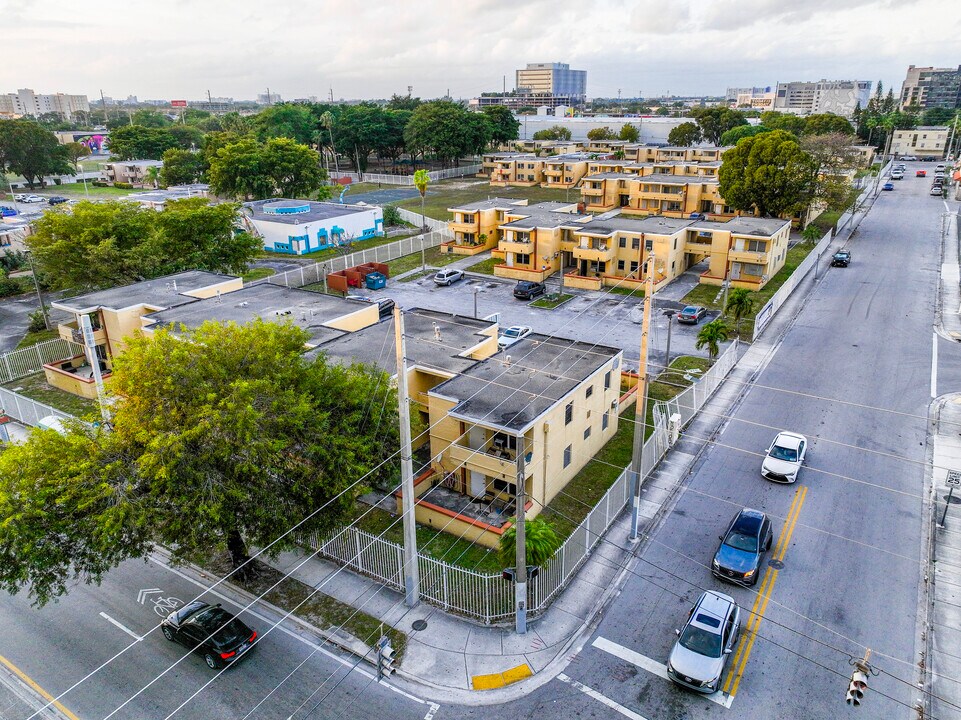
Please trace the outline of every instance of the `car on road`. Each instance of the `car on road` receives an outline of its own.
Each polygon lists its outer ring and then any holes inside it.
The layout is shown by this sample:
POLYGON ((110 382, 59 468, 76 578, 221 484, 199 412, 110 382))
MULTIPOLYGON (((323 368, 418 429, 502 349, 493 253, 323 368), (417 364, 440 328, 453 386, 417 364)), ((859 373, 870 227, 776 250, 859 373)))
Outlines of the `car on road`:
POLYGON ((392 298, 379 298, 375 300, 370 300, 371 302, 375 302, 378 306, 379 317, 382 318, 386 317, 392 314, 395 306, 395 302, 392 298))
POLYGON ((667 663, 667 676, 676 684, 700 693, 711 694, 719 689, 721 679, 729 658, 740 636, 741 626, 741 611, 733 598, 722 593, 708 591, 702 594, 690 612, 684 628, 675 631, 678 637, 670 653, 667 663))
POLYGON ((726 581, 742 585, 755 585, 760 574, 762 560, 773 543, 773 532, 771 522, 765 513, 746 507, 738 513, 729 525, 727 531, 719 537, 720 543, 712 561, 712 572, 714 576, 726 581))
POLYGON ((222 608, 220 604, 212 605, 199 600, 195 600, 170 613, 161 623, 162 632, 167 640, 180 643, 202 655, 207 665, 212 669, 218 669, 232 664, 244 657, 256 645, 257 633, 236 617, 222 608))
POLYGON ((692 324, 696 325, 699 321, 705 317, 707 312, 706 308, 701 306, 685 306, 677 315, 677 322, 683 324, 692 324))
POLYGON ((795 433, 783 431, 776 436, 767 451, 761 467, 761 475, 771 481, 783 483, 795 483, 799 473, 805 457, 808 443, 805 436, 795 433))
POLYGON ((511 326, 502 332, 498 339, 498 345, 501 350, 505 349, 511 346, 528 335, 532 332, 532 328, 525 326, 511 326))
POLYGON ((840 250, 833 255, 831 263, 831 267, 848 267, 852 257, 850 251, 844 250, 840 250))
POLYGON ((921 170, 917 170, 915 176, 918 177, 925 177, 926 175, 926 170, 920 169, 921 170))
POLYGON ((944 172, 946 168, 945 164, 941 163, 936 166, 935 171, 936 172, 940 171, 944 172))
POLYGON ((448 286, 457 281, 462 280, 465 276, 463 271, 456 269, 445 269, 436 273, 433 279, 436 284, 442 286, 448 286))
POLYGON ((543 295, 546 291, 546 287, 543 282, 528 281, 520 280, 513 289, 513 295, 516 299, 531 300, 540 295, 543 295))
POLYGON ((905 155, 901 157, 901 160, 906 162, 909 161, 917 161, 917 157, 912 155, 905 155))
POLYGON ((48 204, 52 206, 69 202, 68 198, 61 196, 52 196, 47 199, 48 204))
POLYGON ((941 185, 936 185, 931 188, 929 194, 932 196, 943 196, 943 189, 941 185))
POLYGON ((882 190, 887 191, 893 191, 894 187, 893 183, 889 182, 887 182, 882 186, 882 190))
POLYGON ((893 170, 890 176, 892 180, 899 180, 903 179, 904 175, 903 170, 893 170))

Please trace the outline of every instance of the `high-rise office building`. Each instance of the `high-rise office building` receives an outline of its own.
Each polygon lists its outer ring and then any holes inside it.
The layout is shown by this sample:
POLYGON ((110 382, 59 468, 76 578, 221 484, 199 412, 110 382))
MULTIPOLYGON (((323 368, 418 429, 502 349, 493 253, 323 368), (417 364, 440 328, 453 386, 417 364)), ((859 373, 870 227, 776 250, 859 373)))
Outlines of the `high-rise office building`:
POLYGON ((802 115, 828 113, 850 117, 858 105, 863 108, 870 98, 871 82, 854 80, 846 81, 828 81, 823 79, 815 82, 798 82, 778 83, 774 103, 774 110, 798 113, 802 115))
POLYGON ((519 93, 565 96, 583 101, 586 96, 586 71, 580 70, 571 70, 568 63, 529 63, 525 68, 516 70, 516 88, 519 93))
POLYGON ((85 113, 90 111, 87 95, 74 95, 61 93, 49 94, 37 94, 31 89, 20 89, 15 93, 0 94, 0 116, 14 117, 25 116, 37 117, 46 114, 53 113, 58 114, 69 120, 76 113, 81 112, 85 113))
POLYGON ((961 107, 961 67, 953 68, 918 67, 909 65, 901 90, 900 101, 902 109, 915 106, 925 109, 930 108, 941 108, 952 109, 961 107))

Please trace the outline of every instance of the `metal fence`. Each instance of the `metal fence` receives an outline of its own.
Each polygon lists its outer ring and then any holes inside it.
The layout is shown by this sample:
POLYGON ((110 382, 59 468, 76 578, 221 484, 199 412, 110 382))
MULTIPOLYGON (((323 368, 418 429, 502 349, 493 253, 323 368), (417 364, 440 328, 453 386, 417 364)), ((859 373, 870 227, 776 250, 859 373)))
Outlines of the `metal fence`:
POLYGON ((83 346, 72 343, 60 338, 48 341, 0 355, 0 383, 8 382, 41 371, 44 364, 60 361, 84 353, 83 346))
MULTIPOLYGON (((337 178, 348 178, 355 182, 363 182, 407 186, 414 186, 413 175, 400 175, 375 173, 336 172, 337 178)), ((427 172, 430 181, 435 181, 478 174, 483 168, 483 164, 473 164, 458 167, 427 172)))
MULTIPOLYGON (((480 573, 418 554, 422 599, 449 611, 489 624, 506 623, 514 617, 514 586, 497 574, 480 573)), ((631 485, 628 468, 625 468, 611 487, 566 540, 551 560, 539 570, 537 577, 528 586, 528 609, 532 616, 542 614, 588 558, 591 552, 631 499, 631 485)), ((324 556, 352 570, 372 578, 400 592, 404 591, 402 546, 348 525, 342 530, 325 538, 310 536, 304 543, 324 556)), ((688 423, 708 400, 737 362, 739 344, 735 340, 702 378, 669 401, 655 403, 654 431, 644 444, 642 477, 647 477, 668 451, 671 443, 669 424, 673 415, 681 415, 677 430, 688 423)))
POLYGON ((445 230, 435 230, 425 234, 403 239, 387 244, 365 249, 346 255, 334 256, 320 262, 270 276, 261 282, 298 288, 308 285, 323 282, 327 274, 371 262, 385 263, 403 256, 413 254, 435 247, 451 239, 451 235, 445 230))
POLYGON ((72 418, 73 416, 42 403, 33 400, 17 393, 0 387, 0 408, 6 414, 25 425, 36 426, 41 418, 52 415, 64 419, 72 418))

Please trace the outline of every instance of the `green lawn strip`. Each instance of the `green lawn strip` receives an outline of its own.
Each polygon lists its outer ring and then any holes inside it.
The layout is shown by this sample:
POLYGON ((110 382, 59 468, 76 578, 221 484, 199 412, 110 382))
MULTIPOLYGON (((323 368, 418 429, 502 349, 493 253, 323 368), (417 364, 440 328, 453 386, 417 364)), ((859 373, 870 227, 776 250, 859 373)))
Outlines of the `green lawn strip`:
POLYGON ((82 182, 48 186, 41 190, 32 191, 37 195, 48 196, 60 195, 75 199, 119 198, 138 192, 146 192, 150 189, 139 188, 125 189, 111 186, 103 187, 94 186, 91 180, 87 180, 86 191, 82 182))
POLYGON ((399 282, 405 282, 403 283, 414 281, 430 276, 434 274, 434 270, 425 270, 412 274, 411 274, 397 280, 399 282))
MULTIPOLYGON (((464 181, 449 183, 438 183, 430 185, 424 203, 424 214, 435 219, 450 220, 449 208, 475 201, 496 197, 520 199, 528 199, 531 204, 550 201, 570 202, 575 204, 580 198, 580 193, 576 191, 570 193, 560 190, 537 187, 492 187, 485 181, 466 188, 458 187, 464 181)), ((421 213, 421 200, 419 196, 396 202, 398 206, 417 213, 421 213)))
POLYGON ((98 413, 98 406, 96 401, 77 396, 54 387, 46 383, 44 372, 40 372, 6 383, 2 387, 64 412, 81 418, 98 413))
POLYGON ((643 298, 645 294, 644 287, 638 287, 616 286, 611 286, 604 289, 607 293, 643 298))
MULTIPOLYGON (((242 579, 235 573, 228 581, 280 608, 323 630, 334 631, 341 628, 373 648, 382 634, 389 637, 399 664, 406 650, 407 640, 406 634, 355 608, 339 601, 292 577, 256 559, 251 562, 254 572, 242 579)), ((219 577, 227 575, 233 569, 226 553, 221 553, 196 563, 219 577)))
POLYGON ((36 332, 27 333, 17 345, 17 349, 29 347, 39 343, 55 339, 59 337, 59 332, 55 329, 50 330, 44 330, 36 332))
MULTIPOLYGON (((568 537, 606 493, 631 461, 633 442, 635 403, 631 402, 621 413, 615 434, 548 505, 540 515, 548 520, 562 541, 568 537)), ((648 388, 648 399, 645 437, 649 437, 653 430, 653 409, 656 401, 665 401, 674 397, 692 382, 683 377, 691 368, 705 369, 711 365, 708 359, 691 357, 678 357, 671 363, 672 370, 663 371, 648 388)))
POLYGON ((492 275, 494 274, 494 267, 504 263, 502 259, 491 257, 469 266, 465 268, 465 272, 471 272, 492 275))
POLYGON ((563 294, 558 297, 553 295, 549 296, 542 296, 529 305, 532 307, 547 309, 554 309, 568 301, 574 297, 574 295, 568 294, 563 294))
MULTIPOLYGON (((411 254, 400 257, 387 263, 390 270, 390 277, 394 277, 422 266, 422 256, 421 252, 416 252, 411 254)), ((434 247, 425 249, 424 256, 427 267, 438 267, 446 265, 461 259, 461 256, 451 254, 441 253, 439 247, 434 247)))
POLYGON ((241 275, 241 278, 244 283, 248 283, 268 277, 276 273, 275 269, 267 268, 253 268, 241 275))

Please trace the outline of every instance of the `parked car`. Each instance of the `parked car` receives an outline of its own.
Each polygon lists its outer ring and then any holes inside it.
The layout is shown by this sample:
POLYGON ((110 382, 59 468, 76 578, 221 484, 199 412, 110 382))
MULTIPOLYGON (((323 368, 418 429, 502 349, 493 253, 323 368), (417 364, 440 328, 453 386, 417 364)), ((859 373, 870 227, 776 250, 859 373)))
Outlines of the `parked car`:
POLYGON ((518 282, 513 291, 513 296, 518 299, 531 300, 540 295, 544 294, 546 290, 544 283, 531 281, 524 281, 522 280, 518 282))
POLYGON ((195 600, 172 612, 162 621, 161 625, 163 634, 169 641, 181 643, 202 655, 207 665, 213 670, 233 664, 243 658, 256 645, 257 633, 236 617, 222 608, 219 604, 212 606, 200 600, 195 600))
POLYGON ((711 694, 718 690, 727 662, 740 636, 741 626, 741 612, 733 598, 722 593, 708 591, 703 593, 692 609, 684 628, 675 631, 678 637, 670 653, 667 664, 667 675, 674 683, 700 693, 711 694))
POLYGON ((382 318, 386 317, 392 314, 395 306, 395 302, 393 299, 384 297, 371 301, 376 302, 378 306, 379 317, 382 318))
POLYGON ((763 477, 775 482, 788 483, 795 483, 804 460, 808 443, 805 436, 790 432, 780 432, 771 444, 762 463, 761 473, 763 477))
POLYGON ((33 194, 29 194, 21 197, 19 201, 26 203, 43 203, 46 199, 41 196, 33 194))
POLYGON ((889 182, 887 182, 882 186, 882 190, 887 191, 893 191, 894 187, 893 183, 889 182))
POLYGON ((906 161, 917 161, 917 157, 912 155, 905 155, 901 157, 901 160, 906 161))
POLYGON ((926 170, 920 169, 916 171, 916 177, 925 177, 926 175, 926 170))
POLYGON ((433 279, 436 284, 442 286, 449 286, 455 282, 463 279, 465 275, 463 271, 455 269, 444 269, 435 274, 433 279))
POLYGON ((502 332, 498 339, 498 345, 501 350, 505 349, 511 346, 528 335, 532 332, 532 328, 525 326, 511 326, 502 332))
POLYGON ((696 324, 706 316, 707 310, 701 306, 687 306, 677 314, 677 322, 683 324, 696 324))
POLYGON ((17 215, 19 213, 15 209, 5 206, 0 206, 0 217, 12 217, 17 215))
POLYGON ((28 194, 20 193, 13 193, 13 198, 15 201, 22 202, 27 195, 28 194))
POLYGON ((720 544, 712 562, 712 572, 717 578, 738 584, 756 585, 760 573, 762 560, 773 543, 773 532, 771 523, 765 513, 748 507, 739 512, 731 522, 723 535, 719 536, 720 544))
POLYGON ((693 212, 689 214, 689 219, 693 219, 702 220, 706 218, 705 214, 700 212, 693 212))
POLYGON ((848 267, 851 260, 851 252, 846 250, 842 250, 835 253, 832 258, 831 267, 848 267))
POLYGON ((943 187, 939 185, 934 185, 931 189, 929 193, 932 196, 943 196, 943 187))
POLYGON ((47 199, 47 201, 51 206, 69 202, 68 198, 61 196, 52 196, 47 199))

